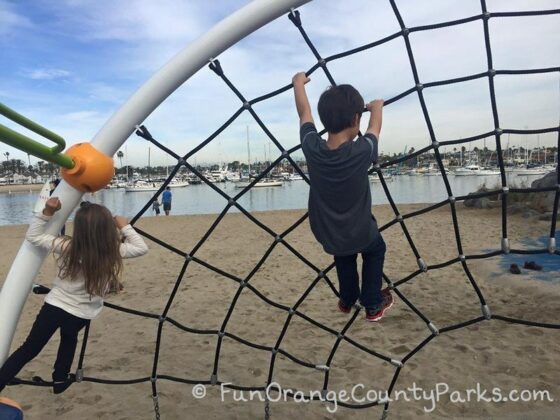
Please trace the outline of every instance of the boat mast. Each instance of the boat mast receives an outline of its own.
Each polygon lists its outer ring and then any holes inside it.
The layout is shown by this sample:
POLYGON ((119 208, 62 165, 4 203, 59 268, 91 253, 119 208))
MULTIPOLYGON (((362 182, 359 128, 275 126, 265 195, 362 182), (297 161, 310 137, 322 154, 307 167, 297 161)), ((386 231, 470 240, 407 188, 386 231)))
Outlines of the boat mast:
POLYGON ((251 159, 250 152, 249 133, 249 128, 247 124, 246 129, 247 146, 248 158, 248 174, 250 178, 251 170, 251 159))
POLYGON ((512 164, 513 159, 511 154, 510 145, 510 134, 508 133, 507 141, 506 152, 506 161, 507 159, 508 153, 509 155, 510 164, 512 164))
POLYGON ((125 145, 125 149, 126 165, 126 181, 128 185, 129 179, 129 171, 128 156, 127 145, 125 145))
POLYGON ((540 158, 540 138, 538 133, 537 136, 537 164, 540 165, 541 165, 540 158))
POLYGON ((152 148, 148 147, 148 166, 147 171, 148 181, 150 181, 150 169, 151 161, 150 163, 151 155, 151 149, 152 148))
POLYGON ((169 156, 166 152, 165 154, 165 158, 166 174, 166 180, 168 177, 168 158, 169 156))

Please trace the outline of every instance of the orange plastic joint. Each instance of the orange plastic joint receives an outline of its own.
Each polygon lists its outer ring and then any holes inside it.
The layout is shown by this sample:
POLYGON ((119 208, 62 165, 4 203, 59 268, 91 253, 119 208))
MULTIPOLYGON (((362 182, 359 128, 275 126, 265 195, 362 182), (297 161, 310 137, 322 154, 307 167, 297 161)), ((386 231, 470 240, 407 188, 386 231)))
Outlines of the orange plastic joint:
POLYGON ((69 184, 76 189, 83 192, 94 192, 100 190, 109 184, 114 175, 114 163, 112 158, 102 153, 96 149, 89 143, 79 143, 67 150, 66 154, 71 157, 76 165, 71 169, 61 168, 61 174, 63 179, 69 184))

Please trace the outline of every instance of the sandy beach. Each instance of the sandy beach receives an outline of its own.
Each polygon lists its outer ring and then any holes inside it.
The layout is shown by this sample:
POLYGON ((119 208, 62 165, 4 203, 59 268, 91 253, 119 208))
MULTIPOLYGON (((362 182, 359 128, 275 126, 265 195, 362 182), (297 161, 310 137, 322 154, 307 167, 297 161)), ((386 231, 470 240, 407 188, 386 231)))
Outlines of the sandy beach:
MULTIPOLYGON (((428 391, 447 385, 450 391, 437 402, 414 400, 414 396, 390 403, 388 419, 443 418, 556 419, 560 408, 560 331, 490 320, 438 335, 403 365, 394 389, 405 391, 414 385, 428 391), (491 389, 499 388, 504 396, 512 390, 546 390, 554 401, 484 402, 471 395, 471 402, 450 402, 450 393, 457 390, 464 397, 479 384, 492 397, 491 389)), ((25 386, 9 386, 3 394, 22 403, 27 420, 62 419, 154 419, 150 381, 132 385, 105 385, 85 381, 74 385, 62 395, 53 395, 51 389, 25 386)), ((158 321, 106 309, 92 324, 84 366, 85 377, 120 380, 150 377, 153 367, 158 321)), ((530 271, 516 277, 499 266, 500 256, 487 260, 468 260, 468 265, 493 314, 539 322, 560 324, 560 284, 536 280, 530 271)), ((398 288, 439 329, 482 316, 479 300, 459 262, 442 269, 429 270, 398 288)), ((168 314, 172 319, 193 329, 219 330, 240 284, 195 262, 190 262, 168 314)), ((108 301, 127 307, 160 315, 164 309, 186 259, 149 240, 150 253, 142 258, 126 261, 123 279, 125 290, 108 301)), ((275 239, 241 214, 228 214, 195 255, 199 259, 239 278, 246 278, 275 239)), ((192 385, 161 379, 157 380, 161 419, 264 419, 264 403, 259 401, 236 402, 232 392, 221 395, 220 386, 208 387, 205 399, 194 399, 192 385)), ((344 335, 355 342, 399 361, 431 334, 425 323, 395 294, 395 305, 379 324, 365 323, 363 310, 344 335)), ((167 322, 163 326, 157 373, 181 378, 208 381, 212 373, 218 336, 188 333, 167 322)), ((279 243, 250 281, 266 298, 286 306, 293 306, 316 277, 316 272, 297 258, 285 245, 279 243)), ((329 390, 350 392, 356 384, 363 384, 365 390, 387 391, 396 367, 342 340, 330 363, 329 390)), ((224 330, 258 345, 273 347, 289 314, 268 304, 248 289, 244 289, 224 330)), ((458 256, 449 205, 405 221, 421 256, 430 265, 442 263, 458 256)), ((264 386, 269 372, 271 352, 252 348, 225 336, 222 343, 217 380, 243 386, 264 386)), ((136 226, 188 254, 216 219, 216 215, 143 217, 136 226)), ((295 315, 291 321, 280 347, 299 359, 317 365, 325 365, 338 337, 295 315)), ((501 218, 499 209, 485 210, 464 209, 461 203, 457 209, 464 253, 471 256, 500 247, 501 218)), ((271 418, 340 419, 377 419, 382 415, 380 406, 356 411, 340 407, 332 414, 333 405, 320 402, 305 403, 289 401, 271 403, 271 418)), ((336 311, 336 298, 326 282, 321 280, 297 310, 336 331, 341 331, 351 317, 336 311)), ((419 268, 398 223, 383 233, 387 246, 385 272, 392 281, 398 281, 419 268)), ((298 365, 284 355, 277 355, 273 379, 283 387, 308 391, 322 390, 326 372, 298 365)), ((284 239, 315 266, 324 269, 332 260, 316 243, 306 221, 284 239)), ((530 221, 514 214, 507 221, 512 248, 524 248, 523 239, 548 235, 550 221, 530 221)), ((0 227, 0 270, 2 282, 22 242, 27 225, 0 227)), ((49 379, 59 339, 54 337, 44 351, 18 375, 25 380, 37 375, 49 379)), ((304 211, 276 211, 253 214, 278 234, 304 215, 304 211)), ((29 296, 11 349, 17 348, 27 334, 43 301, 43 296, 29 296)), ((49 286, 56 270, 53 257, 47 257, 37 282, 49 286)), ((377 206, 373 209, 381 226, 395 217, 389 206, 377 206)), ((403 214, 425 207, 419 204, 398 206, 403 214)), ((335 270, 328 272, 328 278, 338 286, 335 270)), ((530 256, 519 256, 518 261, 521 267, 530 256)), ((550 271, 550 279, 557 279, 560 271, 550 271)), ((365 391, 356 394, 366 398, 365 391)))
POLYGON ((25 192, 40 191, 45 184, 42 183, 38 184, 18 184, 0 185, 0 194, 4 193, 9 194, 14 193, 25 192))

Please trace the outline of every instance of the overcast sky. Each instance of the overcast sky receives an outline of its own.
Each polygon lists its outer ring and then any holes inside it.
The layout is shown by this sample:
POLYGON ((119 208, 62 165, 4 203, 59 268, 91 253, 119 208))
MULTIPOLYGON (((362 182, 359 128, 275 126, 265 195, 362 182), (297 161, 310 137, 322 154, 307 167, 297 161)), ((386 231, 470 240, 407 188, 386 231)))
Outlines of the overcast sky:
MULTIPOLYGON (((0 101, 63 136, 69 144, 91 139, 115 111, 148 79, 178 52, 226 16, 249 2, 242 0, 35 0, 23 1, 0 0, 0 101)), ((247 98, 251 99, 290 83, 293 73, 313 67, 315 60, 294 25, 284 16, 245 39, 218 57, 228 77, 247 98)), ((145 122, 154 137, 182 155, 200 143, 228 119, 240 106, 239 101, 213 72, 205 67, 167 99, 145 122)), ((377 40, 398 31, 399 27, 388 0, 316 0, 300 8, 304 26, 319 52, 324 57, 377 40)), ((475 21, 464 25, 412 34, 410 38, 421 81, 427 82, 474 74, 487 70, 482 21, 475 21)), ((560 66, 560 14, 548 16, 490 19, 490 28, 494 67, 498 69, 528 69, 560 66)), ((495 79, 500 121, 503 128, 540 128, 558 126, 560 116, 560 77, 557 72, 542 75, 500 76, 495 79)), ((329 68, 337 83, 350 83, 356 86, 367 101, 377 98, 390 98, 412 87, 414 83, 403 39, 400 37, 379 47, 329 64, 329 68)), ((423 90, 437 138, 441 141, 474 135, 493 129, 487 79, 423 90)), ((429 137, 416 93, 385 108, 380 148, 385 153, 400 152, 406 148, 429 145, 429 137)), ((263 159, 269 148, 267 138, 248 113, 243 113, 233 125, 196 155, 197 162, 247 160, 246 129, 249 125, 252 159, 263 159)), ((396 0, 405 23, 410 28, 480 14, 480 0, 396 0)), ((287 147, 298 144, 298 124, 291 91, 254 107, 277 138, 287 147)), ((560 0, 486 0, 490 11, 560 9, 560 0)), ((134 135, 125 143, 129 164, 147 165, 148 143, 134 135)), ((328 84, 326 77, 317 70, 308 87, 316 122, 320 125, 315 102, 328 84)), ((510 136, 513 145, 537 144, 537 136, 510 136)), ((174 163, 152 146, 152 164, 174 163)), ((10 151, 10 157, 28 160, 25 154, 0 143, 0 152, 10 151)), ((554 145, 557 137, 549 134, 538 137, 540 145, 554 145)), ((486 146, 494 148, 493 139, 489 139, 486 146)), ((0 116, 0 123, 13 126, 0 116)), ((272 146, 273 158, 279 154, 272 146)))

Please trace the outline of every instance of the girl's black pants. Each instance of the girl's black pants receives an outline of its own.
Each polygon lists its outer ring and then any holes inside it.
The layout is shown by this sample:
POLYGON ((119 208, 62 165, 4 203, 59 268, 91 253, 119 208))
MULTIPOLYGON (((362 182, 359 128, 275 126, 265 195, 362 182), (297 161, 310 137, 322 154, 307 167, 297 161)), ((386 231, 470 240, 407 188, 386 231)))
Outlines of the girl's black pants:
POLYGON ((44 303, 36 319, 26 340, 6 361, 0 370, 0 391, 14 378, 23 367, 27 363, 37 356, 57 330, 60 329, 60 342, 52 376, 54 381, 63 381, 67 380, 76 350, 79 331, 86 326, 89 320, 77 317, 55 306, 44 303))

